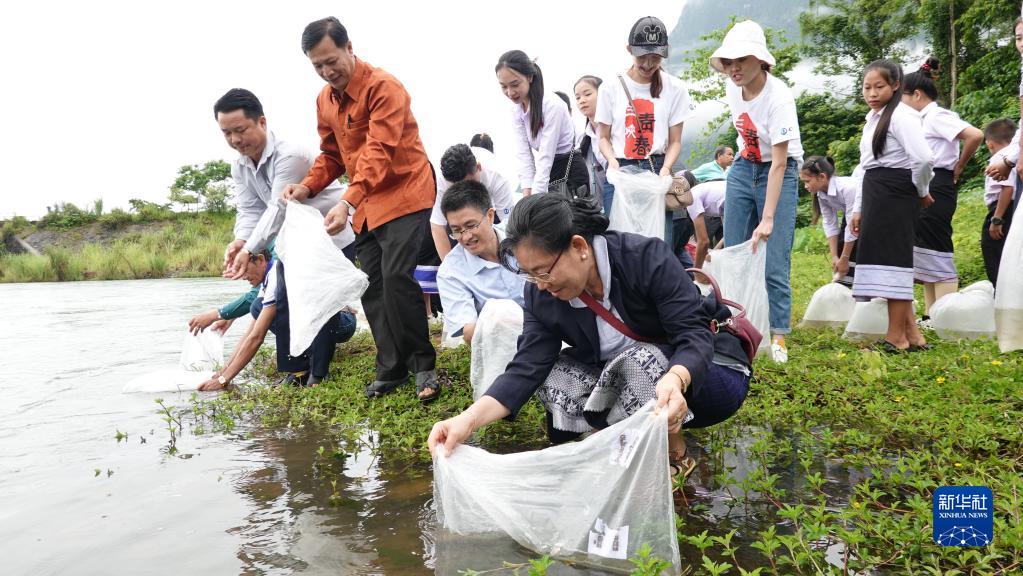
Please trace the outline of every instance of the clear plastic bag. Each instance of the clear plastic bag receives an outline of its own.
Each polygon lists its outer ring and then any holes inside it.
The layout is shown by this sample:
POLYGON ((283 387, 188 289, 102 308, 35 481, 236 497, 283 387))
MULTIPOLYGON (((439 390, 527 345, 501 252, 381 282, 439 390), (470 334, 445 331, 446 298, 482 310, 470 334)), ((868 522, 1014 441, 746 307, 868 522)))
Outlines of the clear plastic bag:
POLYGON ((180 367, 187 371, 212 371, 221 367, 223 363, 223 355, 224 349, 223 334, 211 329, 206 329, 193 336, 190 331, 186 330, 179 362, 180 367))
POLYGON ((486 391, 497 377, 504 372, 517 350, 517 341, 522 332, 523 320, 523 310, 514 300, 496 299, 487 302, 478 316, 471 344, 470 381, 473 388, 474 401, 479 399, 486 391))
POLYGON ((856 304, 850 288, 831 281, 815 291, 808 305, 800 326, 812 328, 817 327, 823 327, 844 328, 851 318, 856 304))
POLYGON ((856 302, 852 315, 846 326, 843 337, 855 341, 875 340, 886 335, 888 328, 888 317, 887 300, 883 298, 875 298, 869 301, 856 302))
POLYGON ((994 289, 990 282, 985 280, 971 285, 956 293, 945 295, 932 305, 930 312, 932 326, 939 337, 943 339, 953 340, 963 338, 970 339, 994 337, 995 333, 994 289))
MULTIPOLYGON (((763 336, 758 353, 769 351, 771 342, 768 298, 766 288, 766 243, 762 243, 755 255, 752 251, 753 241, 749 240, 741 244, 710 252, 711 258, 704 264, 703 269, 715 278, 721 289, 723 298, 742 304, 746 310, 746 317, 763 336)), ((705 293, 709 293, 709 286, 700 286, 705 293)))
POLYGON ((994 301, 996 330, 1000 351, 1004 353, 1023 348, 1023 218, 1019 218, 1010 229, 1006 239, 1001 258, 994 301))
POLYGON ((434 496, 440 529, 448 534, 474 538, 484 534, 506 534, 524 547, 567 561, 627 573, 634 567, 627 561, 646 543, 657 557, 672 563, 672 575, 681 572, 668 467, 666 415, 654 417, 652 400, 632 416, 579 442, 568 443, 537 451, 503 455, 492 454, 473 446, 459 445, 448 458, 438 453, 434 458, 434 496))
POLYGON ((615 187, 614 198, 609 216, 610 223, 609 229, 624 232, 629 232, 664 240, 665 210, 665 194, 672 184, 672 178, 668 176, 661 176, 635 166, 628 166, 618 170, 608 170, 607 178, 615 187))
POLYGON ((210 370, 200 371, 190 371, 179 367, 152 371, 128 381, 122 388, 122 393, 147 393, 170 392, 184 392, 197 390, 199 385, 213 377, 214 371, 210 370))
POLYGON ((287 205, 285 218, 276 242, 276 252, 283 264, 288 294, 290 345, 289 354, 299 356, 309 347, 318 332, 328 319, 347 305, 359 299, 368 287, 368 277, 346 258, 327 233, 323 223, 323 215, 313 207, 290 201, 287 205))

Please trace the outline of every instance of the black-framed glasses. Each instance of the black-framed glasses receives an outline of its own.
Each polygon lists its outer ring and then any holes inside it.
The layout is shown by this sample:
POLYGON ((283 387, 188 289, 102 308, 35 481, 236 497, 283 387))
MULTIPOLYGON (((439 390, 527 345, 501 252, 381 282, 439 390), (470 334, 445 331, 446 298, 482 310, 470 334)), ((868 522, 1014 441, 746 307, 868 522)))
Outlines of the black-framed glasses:
POLYGON ((548 283, 551 277, 551 273, 554 269, 565 251, 561 251, 558 255, 555 260, 546 272, 534 274, 525 273, 521 270, 518 270, 518 274, 522 275, 525 281, 535 284, 541 282, 548 283))
POLYGON ((472 232, 476 230, 481 226, 483 222, 481 221, 474 224, 468 225, 460 230, 451 229, 451 233, 447 235, 453 240, 459 241, 463 235, 467 232, 472 232))

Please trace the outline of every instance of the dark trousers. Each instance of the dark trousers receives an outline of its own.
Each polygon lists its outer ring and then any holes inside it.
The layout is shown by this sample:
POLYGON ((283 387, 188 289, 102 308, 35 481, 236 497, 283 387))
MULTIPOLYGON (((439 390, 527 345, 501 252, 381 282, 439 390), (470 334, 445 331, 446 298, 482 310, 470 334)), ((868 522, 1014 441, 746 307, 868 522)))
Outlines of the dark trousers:
POLYGON ((428 221, 430 209, 406 215, 356 235, 356 248, 362 269, 369 277, 369 286, 361 301, 377 347, 376 376, 378 380, 391 381, 406 379, 410 370, 415 373, 433 370, 435 366, 436 352, 429 338, 427 320, 423 308, 422 290, 413 277, 423 237, 422 230, 428 221))
MULTIPOLYGON (((990 237, 989 231, 990 221, 993 216, 997 203, 993 202, 989 207, 988 213, 984 220, 981 232, 980 244, 987 278, 996 287, 1001 257, 1006 239, 995 240, 990 237)), ((1015 204, 1010 203, 1003 217, 1004 222, 1002 228, 1003 234, 1007 235, 1011 225, 1015 204)))
MULTIPOLYGON (((333 358, 336 345, 347 341, 355 334, 357 321, 355 315, 346 311, 341 311, 331 317, 319 331, 308 348, 299 356, 290 356, 290 335, 288 298, 282 263, 278 262, 271 274, 278 274, 278 281, 275 296, 275 316, 270 328, 276 339, 277 359, 278 370, 282 372, 302 372, 309 371, 313 375, 322 379, 328 374, 330 362, 333 358)), ((257 298, 252 305, 250 311, 255 319, 263 309, 261 298, 257 298)))

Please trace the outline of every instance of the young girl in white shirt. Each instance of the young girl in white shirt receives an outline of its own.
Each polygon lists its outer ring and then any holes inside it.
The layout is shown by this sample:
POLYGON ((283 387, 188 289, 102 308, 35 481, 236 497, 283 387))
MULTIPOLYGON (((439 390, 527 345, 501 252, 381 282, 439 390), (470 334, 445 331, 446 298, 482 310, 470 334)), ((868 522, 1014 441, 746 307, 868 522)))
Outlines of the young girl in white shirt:
POLYGON ((925 138, 934 156, 934 175, 929 188, 934 204, 920 211, 916 224, 916 237, 914 247, 914 275, 916 282, 924 284, 925 306, 924 323, 929 319, 928 314, 933 303, 942 297, 958 290, 958 277, 954 259, 952 219, 957 205, 957 183, 960 175, 983 141, 983 132, 960 119, 957 114, 938 105, 938 91, 933 78, 941 67, 937 59, 929 58, 918 70, 905 76, 902 87, 902 101, 920 114, 925 138))
POLYGON ((512 117, 515 128, 515 142, 521 188, 524 196, 534 193, 546 193, 551 184, 567 179, 569 194, 573 196, 589 196, 588 176, 583 158, 575 149, 574 129, 569 112, 564 101, 552 92, 545 92, 542 73, 539 67, 521 50, 513 50, 502 54, 495 68, 495 73, 504 95, 513 102, 512 117))
MULTIPOLYGON (((633 59, 633 63, 628 70, 600 86, 595 119, 599 128, 599 150, 606 160, 608 170, 617 170, 624 166, 634 165, 665 176, 672 176, 672 167, 681 152, 681 136, 684 122, 691 117, 695 108, 686 89, 680 80, 664 71, 661 66, 668 53, 668 29, 659 19, 648 15, 632 25, 627 48, 633 59)), ((672 212, 665 212, 665 242, 671 245, 672 212)), ((605 210, 610 213, 614 192, 605 196, 605 210)))
POLYGON ((813 225, 823 216, 823 226, 828 242, 832 265, 833 280, 851 287, 855 272, 857 235, 853 231, 851 222, 853 213, 860 211, 856 203, 859 196, 861 182, 858 178, 836 176, 834 162, 830 157, 820 156, 809 156, 800 170, 800 178, 812 196, 813 225), (842 212, 842 219, 838 219, 838 212, 842 212))
POLYGON ((736 158, 727 176, 726 212, 724 238, 726 246, 739 245, 753 238, 755 250, 761 240, 767 241, 766 281, 772 337, 771 354, 775 362, 786 362, 788 357, 785 335, 790 332, 791 302, 790 272, 797 200, 797 167, 802 161, 802 151, 794 96, 788 86, 769 72, 776 61, 768 50, 763 30, 757 23, 748 20, 735 24, 709 60, 713 68, 729 77, 726 87, 726 98, 738 136, 736 158))
POLYGON ((603 79, 592 75, 586 75, 575 81, 574 92, 577 108, 584 118, 585 125, 578 147, 591 173, 590 185, 593 193, 601 202, 606 214, 609 214, 609 194, 613 194, 613 186, 606 181, 606 172, 607 162, 599 149, 599 139, 598 128, 595 120, 598 92, 603 79))
POLYGON ((886 337, 877 347, 884 352, 893 353, 926 349, 927 345, 917 326, 913 309, 913 251, 916 218, 920 208, 934 203, 928 191, 932 175, 933 155, 921 131, 919 115, 911 108, 901 102, 902 70, 898 64, 889 60, 877 60, 866 67, 862 83, 863 96, 869 108, 860 144, 860 164, 864 170, 861 211, 854 218, 854 231, 858 232, 857 267, 852 294, 858 299, 887 298, 888 326, 886 337))

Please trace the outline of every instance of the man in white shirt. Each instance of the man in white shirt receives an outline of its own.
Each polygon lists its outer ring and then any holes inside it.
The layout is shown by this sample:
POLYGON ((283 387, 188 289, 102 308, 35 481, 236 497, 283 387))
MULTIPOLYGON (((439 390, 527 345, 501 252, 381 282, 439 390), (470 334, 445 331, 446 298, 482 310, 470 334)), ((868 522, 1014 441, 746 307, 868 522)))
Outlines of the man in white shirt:
MULTIPOLYGON (((232 89, 219 99, 214 106, 214 115, 228 145, 240 153, 232 165, 233 192, 237 203, 237 213, 234 231, 235 239, 228 245, 225 255, 226 274, 235 279, 243 278, 250 255, 264 249, 275 236, 283 222, 284 211, 279 209, 281 194, 287 184, 301 180, 312 165, 314 158, 308 151, 277 138, 268 128, 261 103, 253 93, 244 89, 232 89)), ((303 201, 321 211, 324 215, 339 202, 343 187, 335 181, 318 195, 303 201)), ((335 244, 344 251, 348 259, 354 259, 354 233, 348 226, 334 238, 335 244)))
POLYGON ((494 154, 484 148, 468 146, 464 144, 456 144, 447 149, 441 159, 440 165, 442 178, 437 180, 437 194, 430 218, 431 232, 438 254, 443 261, 453 246, 448 240, 447 221, 441 209, 441 205, 444 194, 453 184, 467 179, 483 183, 492 200, 498 222, 506 222, 514 204, 511 185, 496 169, 497 162, 494 154))
POLYGON ((453 336, 461 335, 472 347, 470 378, 476 397, 480 395, 504 369, 515 353, 517 337, 521 333, 524 279, 501 265, 498 249, 504 233, 494 225, 494 209, 486 186, 480 182, 466 179, 453 185, 445 193, 441 208, 451 230, 451 238, 459 241, 441 264, 436 278, 443 307, 446 333, 453 336))

